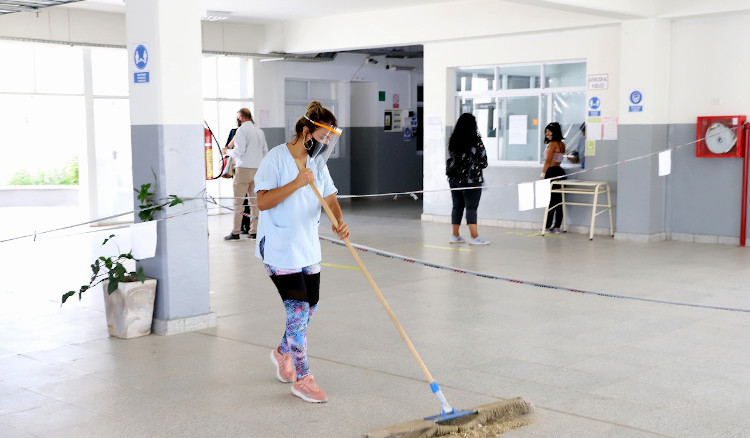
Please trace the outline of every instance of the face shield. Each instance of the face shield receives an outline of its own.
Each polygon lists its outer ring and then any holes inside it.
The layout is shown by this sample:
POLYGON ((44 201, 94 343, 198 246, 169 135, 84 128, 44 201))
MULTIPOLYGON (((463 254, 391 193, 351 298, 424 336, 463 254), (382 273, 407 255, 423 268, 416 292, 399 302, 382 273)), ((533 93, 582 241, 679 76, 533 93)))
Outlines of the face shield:
POLYGON ((312 139, 305 143, 305 148, 314 163, 317 170, 322 170, 336 146, 341 136, 343 130, 337 127, 313 121, 306 117, 305 118, 315 125, 317 129, 312 134, 312 139))

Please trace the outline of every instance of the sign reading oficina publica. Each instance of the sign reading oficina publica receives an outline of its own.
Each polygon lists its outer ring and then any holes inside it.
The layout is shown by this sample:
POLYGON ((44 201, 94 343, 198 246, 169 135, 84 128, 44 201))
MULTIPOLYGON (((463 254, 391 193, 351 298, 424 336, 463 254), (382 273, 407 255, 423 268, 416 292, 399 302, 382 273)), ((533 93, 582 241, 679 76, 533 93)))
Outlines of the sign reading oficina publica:
POLYGON ((592 74, 587 76, 588 82, 588 90, 599 90, 608 89, 608 74, 592 74))
POLYGON ((146 70, 149 62, 149 53, 146 44, 138 44, 133 51, 133 60, 136 70, 134 73, 134 83, 150 83, 150 71, 146 70))

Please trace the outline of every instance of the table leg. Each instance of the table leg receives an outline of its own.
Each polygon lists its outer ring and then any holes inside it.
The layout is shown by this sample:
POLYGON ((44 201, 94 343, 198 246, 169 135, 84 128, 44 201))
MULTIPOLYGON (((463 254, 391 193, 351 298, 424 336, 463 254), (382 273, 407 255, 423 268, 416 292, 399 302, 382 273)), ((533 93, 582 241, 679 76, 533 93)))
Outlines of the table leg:
POLYGON ((614 234, 613 228, 612 207, 610 193, 609 187, 606 183, 607 194, 609 213, 610 230, 610 234, 613 238, 614 234))
POLYGON ((567 215, 566 204, 564 187, 561 183, 561 188, 563 189, 561 195, 562 209, 563 219, 562 223, 563 231, 567 233, 567 223, 568 217, 567 215))
POLYGON ((597 204, 600 185, 598 183, 595 188, 594 195, 590 228, 590 232, 589 239, 593 241, 593 236, 595 223, 597 204))

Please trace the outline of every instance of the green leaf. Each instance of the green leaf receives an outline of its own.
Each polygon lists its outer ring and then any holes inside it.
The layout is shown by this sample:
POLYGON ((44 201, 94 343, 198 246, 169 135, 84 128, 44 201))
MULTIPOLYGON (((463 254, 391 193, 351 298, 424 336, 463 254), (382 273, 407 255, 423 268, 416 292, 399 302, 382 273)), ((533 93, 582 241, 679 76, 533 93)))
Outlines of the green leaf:
POLYGON ((113 273, 115 277, 119 280, 121 280, 126 276, 127 272, 126 268, 121 264, 117 263, 112 270, 113 273))
POLYGON ((103 244, 102 242, 102 246, 106 244, 109 240, 115 237, 114 233, 113 235, 112 233, 111 235, 104 239, 103 244))
POLYGON ((119 279, 112 277, 110 277, 107 290, 107 293, 110 294, 119 287, 119 279))
POLYGON ((150 182, 145 184, 141 184, 140 191, 137 198, 142 202, 144 202, 148 197, 150 195, 149 190, 151 186, 150 182))
POLYGON ((172 207, 179 204, 183 204, 183 200, 182 199, 175 195, 170 195, 171 198, 173 198, 172 202, 168 205, 171 207, 172 207))
POLYGON ((70 291, 62 295, 62 300, 61 304, 64 304, 67 300, 70 297, 74 295, 75 295, 75 291, 70 291))
POLYGON ((142 282, 140 283, 144 283, 146 279, 142 266, 138 266, 136 273, 137 278, 142 282))

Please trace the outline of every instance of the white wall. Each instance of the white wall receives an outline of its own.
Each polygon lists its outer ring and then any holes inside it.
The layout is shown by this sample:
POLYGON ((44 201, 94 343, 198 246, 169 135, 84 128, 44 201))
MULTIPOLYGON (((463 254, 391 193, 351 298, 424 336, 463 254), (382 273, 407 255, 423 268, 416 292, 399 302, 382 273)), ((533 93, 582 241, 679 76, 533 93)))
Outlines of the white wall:
POLYGON ((750 115, 750 89, 748 78, 750 70, 750 58, 747 54, 747 49, 750 45, 750 13, 729 16, 684 19, 675 21, 672 25, 672 42, 669 111, 669 122, 674 124, 685 123, 695 123, 698 116, 719 115, 750 115))
POLYGON ((275 50, 300 53, 410 44, 419 44, 456 39, 530 32, 546 32, 552 29, 583 27, 617 23, 617 19, 525 5, 520 3, 495 0, 463 0, 451 2, 441 2, 430 5, 406 6, 402 8, 355 14, 338 14, 320 22, 331 22, 330 27, 323 27, 314 32, 296 22, 282 23, 273 26, 275 50))
POLYGON ((212 22, 202 22, 203 50, 209 51, 230 52, 257 53, 265 53, 268 51, 265 47, 266 43, 266 26, 258 24, 247 24, 212 22))

